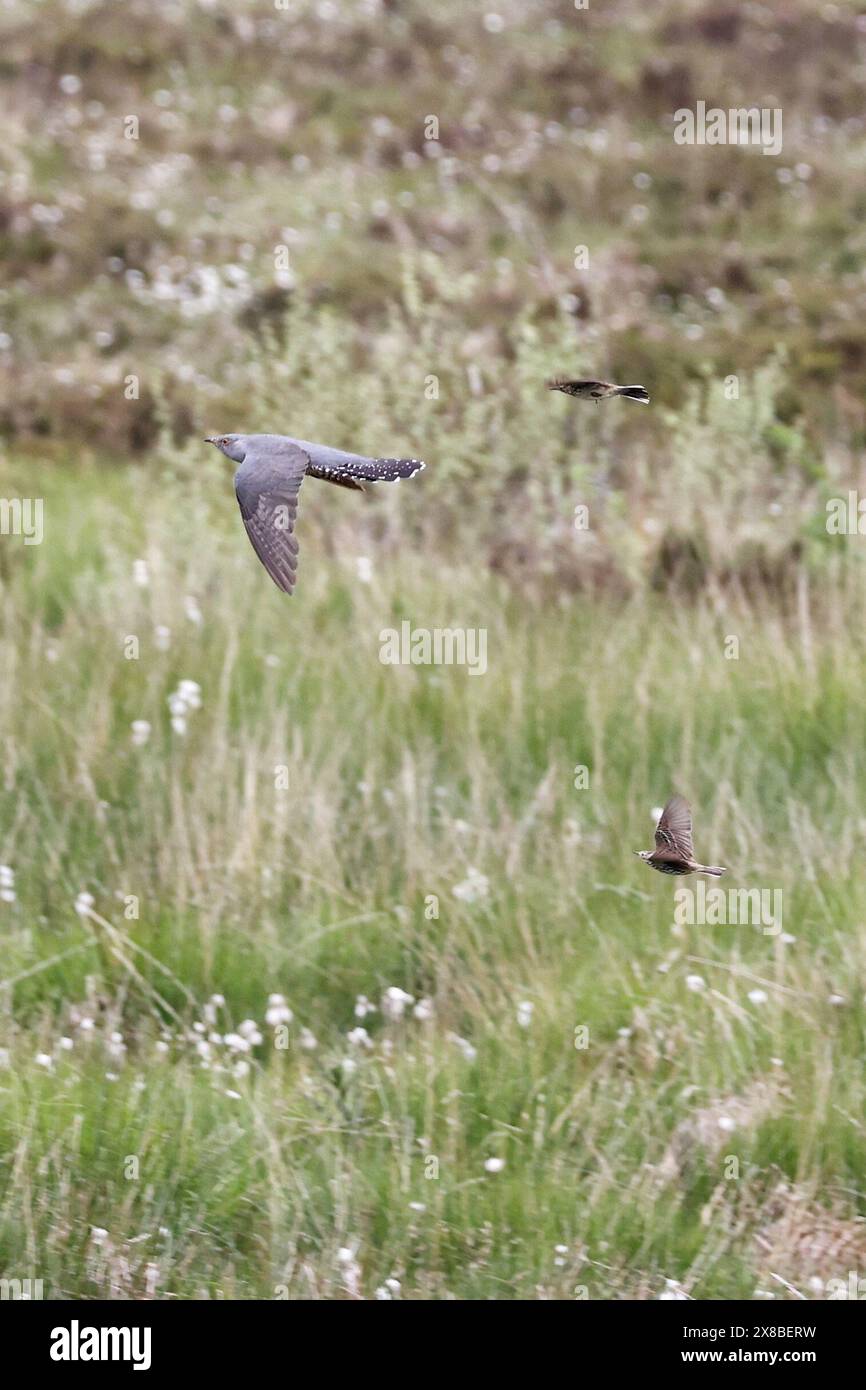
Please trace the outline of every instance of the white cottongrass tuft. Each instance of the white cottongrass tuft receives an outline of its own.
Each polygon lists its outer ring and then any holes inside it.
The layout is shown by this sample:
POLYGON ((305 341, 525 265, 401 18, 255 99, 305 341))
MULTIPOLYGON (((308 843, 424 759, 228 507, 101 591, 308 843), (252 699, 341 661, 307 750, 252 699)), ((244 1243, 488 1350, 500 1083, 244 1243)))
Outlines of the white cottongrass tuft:
POLYGON ((381 1006, 383 1016, 391 1020, 396 1020, 402 1018, 407 1006, 411 1006, 415 1001, 413 996, 407 993, 398 987, 393 986, 386 989, 382 997, 381 1006))
POLYGON ((491 1157, 485 1160, 484 1167, 486 1172, 491 1173, 497 1173, 501 1171, 505 1168, 505 1160, 500 1157, 491 1157))
POLYGON ((186 595, 184 599, 184 609, 187 620, 195 625, 201 625, 202 621, 202 614, 196 598, 191 595, 186 595))
POLYGON ((465 1060, 473 1062, 477 1059, 477 1049, 466 1039, 450 1031, 447 1036, 449 1040, 460 1050, 465 1060))
POLYGON ((460 901, 468 903, 473 903, 488 896, 489 890, 489 880, 487 876, 481 873, 475 867, 470 867, 464 880, 452 888, 453 895, 460 901))
POLYGON ((360 1297, 360 1290, 361 1268, 355 1256, 355 1251, 349 1247, 340 1247, 337 1252, 337 1260, 346 1289, 353 1297, 360 1297))
POLYGON ((292 1011, 281 994, 270 994, 268 1001, 268 1007, 265 1014, 265 1020, 268 1026, 273 1027, 291 1022, 294 1016, 292 1011))
POLYGON ((393 1277, 385 1280, 383 1285, 379 1286, 375 1292, 375 1298, 379 1301, 391 1301, 399 1296, 401 1289, 400 1281, 393 1277))
POLYGON ((216 1024, 218 1010, 224 1005, 225 1001, 223 996, 219 994, 213 994, 205 1004, 202 1011, 205 1022, 211 1025, 216 1024))
POLYGON ((199 684, 187 678, 179 682, 177 689, 168 696, 167 701, 171 717, 172 730, 183 736, 187 730, 187 717, 190 712, 201 708, 201 690, 199 684))
POLYGON ((132 739, 133 746, 140 747, 146 745, 149 740, 151 733, 151 725, 148 720, 138 719, 131 723, 132 739))
POLYGON ((177 692, 186 703, 188 708, 192 710, 198 710, 201 706, 201 689, 198 683, 189 679, 182 679, 179 683, 177 692))
POLYGON ((0 865, 0 901, 10 904, 16 902, 15 881, 14 872, 10 866, 6 865, 0 865))

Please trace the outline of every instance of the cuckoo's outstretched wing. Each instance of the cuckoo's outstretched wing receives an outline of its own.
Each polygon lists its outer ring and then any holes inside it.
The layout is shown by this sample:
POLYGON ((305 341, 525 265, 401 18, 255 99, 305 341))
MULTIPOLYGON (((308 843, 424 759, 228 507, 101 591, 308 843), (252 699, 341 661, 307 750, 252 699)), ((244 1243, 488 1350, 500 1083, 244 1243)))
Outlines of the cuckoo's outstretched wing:
POLYGON ((670 850, 690 861, 694 856, 692 842, 692 821, 689 805, 681 795, 674 795, 668 801, 663 811, 655 833, 656 850, 670 850))
POLYGON ((245 528, 256 553, 277 586, 290 595, 295 585, 299 548, 294 532, 300 486, 310 462, 307 452, 288 439, 275 446, 271 437, 266 451, 252 436, 248 443, 246 455, 234 478, 235 490, 245 528))

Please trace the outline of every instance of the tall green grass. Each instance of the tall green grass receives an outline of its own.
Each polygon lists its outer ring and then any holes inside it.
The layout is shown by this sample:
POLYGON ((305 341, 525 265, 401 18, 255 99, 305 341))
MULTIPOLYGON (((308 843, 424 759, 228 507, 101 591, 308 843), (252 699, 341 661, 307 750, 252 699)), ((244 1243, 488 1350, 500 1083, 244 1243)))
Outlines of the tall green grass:
MULTIPOLYGON (((712 587, 693 601, 643 590, 629 597, 562 592, 555 603, 483 568, 463 544, 432 543, 416 513, 428 483, 435 506, 442 490, 432 468, 409 486, 361 499, 307 482, 302 493, 300 580, 291 601, 273 589, 246 542, 222 465, 188 455, 172 470, 161 455, 146 470, 41 469, 47 538, 40 548, 3 538, 0 859, 14 870, 15 902, 0 904, 3 943, 0 1094, 0 1267, 7 1277, 42 1277, 53 1296, 369 1297, 395 1278, 404 1297, 656 1297, 675 1279, 694 1297, 755 1296, 779 1275, 810 1295, 809 1280, 845 1275, 862 1242, 864 881, 866 755, 857 708, 864 677, 861 568, 801 569, 791 605, 712 587), (676 787, 693 801, 698 855, 731 868, 724 885, 781 889, 786 941, 751 926, 675 926, 672 884, 631 856, 652 841, 651 811, 676 787), (488 631, 488 671, 382 665, 379 633, 407 618, 415 627, 482 626, 488 631), (183 678, 202 688, 184 735, 173 731, 167 700, 183 678), (294 1016, 283 1039, 264 1021, 270 995, 283 995, 294 1016), (382 995, 395 986, 427 1006, 388 1019, 382 995), (248 1019, 262 1036, 244 1055, 225 1042, 248 1019), (149 742, 133 746, 132 721, 150 721, 149 742), (134 582, 134 560, 147 561, 148 586, 134 582), (371 583, 358 578, 357 556, 371 560, 371 583), (589 768, 589 788, 574 787, 576 766, 589 768), (729 636, 739 637, 739 659, 724 657, 729 636), (360 994, 377 1012, 355 1017, 360 994)), ((8 466, 5 492, 26 483, 29 464, 8 466)))

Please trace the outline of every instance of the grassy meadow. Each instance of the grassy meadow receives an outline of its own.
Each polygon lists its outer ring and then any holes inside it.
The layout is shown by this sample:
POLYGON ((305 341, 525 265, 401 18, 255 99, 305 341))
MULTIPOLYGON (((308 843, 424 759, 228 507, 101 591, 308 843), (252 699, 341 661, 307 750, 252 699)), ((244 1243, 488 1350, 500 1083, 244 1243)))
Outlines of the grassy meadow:
POLYGON ((817 1298, 866 1263, 866 1037, 864 538, 827 534, 826 502, 864 485, 863 90, 866 30, 854 7, 780 3, 724 13, 695 3, 613 6, 388 4, 42 3, 0 9, 8 169, 0 178, 0 497, 43 501, 42 544, 0 534, 0 1278, 41 1278, 48 1298, 429 1299, 817 1298), (231 465, 201 439, 219 431, 278 430, 352 449, 426 458, 420 477, 361 496, 308 479, 300 492, 298 585, 291 600, 273 586, 248 545, 231 488, 231 465), (632 857, 652 844, 653 812, 676 789, 693 803, 697 857, 729 867, 721 886, 781 893, 781 929, 676 921, 673 882, 632 857), (667 115, 697 99, 784 108, 784 153, 675 146, 667 115), (382 633, 411 626, 484 630, 487 668, 382 663, 382 633), (644 382, 654 402, 593 405, 547 393, 544 379, 561 372, 644 382), (425 118, 439 113, 435 154, 425 148, 425 118))

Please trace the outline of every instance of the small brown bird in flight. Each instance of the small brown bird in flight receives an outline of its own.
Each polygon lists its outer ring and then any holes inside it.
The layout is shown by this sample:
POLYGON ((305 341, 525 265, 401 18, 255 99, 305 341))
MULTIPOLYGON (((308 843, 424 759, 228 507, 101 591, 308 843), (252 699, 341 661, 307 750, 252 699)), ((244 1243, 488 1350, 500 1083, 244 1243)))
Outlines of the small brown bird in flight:
POLYGON ((695 860, 692 842, 692 819, 689 805, 681 795, 674 795, 668 801, 659 820, 655 834, 655 849, 651 851, 635 851, 649 866, 664 874, 683 875, 695 872, 719 877, 727 871, 724 867, 702 865, 695 860))
POLYGON ((571 396, 599 401, 613 397, 620 396, 646 404, 650 401, 649 394, 642 385, 621 386, 606 382, 589 380, 569 380, 561 378, 554 378, 547 383, 548 389, 560 391, 571 396))

